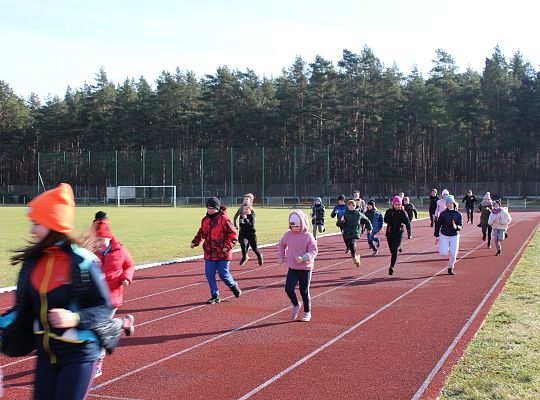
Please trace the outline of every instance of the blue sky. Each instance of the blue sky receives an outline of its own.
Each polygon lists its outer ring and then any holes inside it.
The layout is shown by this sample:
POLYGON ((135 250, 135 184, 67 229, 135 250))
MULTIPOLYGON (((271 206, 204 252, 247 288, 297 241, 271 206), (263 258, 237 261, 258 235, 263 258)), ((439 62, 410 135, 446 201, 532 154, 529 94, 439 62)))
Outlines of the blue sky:
POLYGON ((540 62, 539 30, 535 28, 540 7, 536 1, 468 0, 439 1, 435 0, 358 0, 354 1, 290 0, 259 1, 255 0, 140 1, 110 0, 79 1, 51 0, 0 0, 0 43, 1 47, 0 76, 19 96, 27 97, 32 91, 44 99, 48 94, 63 97, 68 85, 76 88, 92 82, 100 67, 104 68, 110 80, 120 84, 127 78, 144 76, 152 84, 164 69, 172 72, 178 67, 182 70, 190 70, 201 76, 214 73, 217 67, 225 65, 232 69, 252 69, 260 76, 277 76, 292 65, 297 55, 310 63, 318 53, 336 65, 345 49, 358 53, 367 45, 387 67, 395 63, 407 75, 415 64, 426 77, 432 65, 436 49, 441 48, 453 56, 461 71, 469 67, 482 72, 486 57, 490 57, 497 44, 508 59, 518 50, 538 71, 540 62))

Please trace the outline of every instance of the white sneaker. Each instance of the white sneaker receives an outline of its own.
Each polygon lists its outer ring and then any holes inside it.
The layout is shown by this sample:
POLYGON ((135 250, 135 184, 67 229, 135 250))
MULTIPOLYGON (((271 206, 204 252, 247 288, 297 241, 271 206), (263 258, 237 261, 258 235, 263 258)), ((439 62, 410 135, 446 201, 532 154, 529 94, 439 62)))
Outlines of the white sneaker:
POLYGON ((311 319, 311 312, 303 312, 301 317, 300 320, 304 322, 309 322, 311 319))
POLYGON ((291 320, 296 320, 299 314, 301 306, 301 304, 300 302, 297 306, 293 306, 291 311, 290 316, 291 320))

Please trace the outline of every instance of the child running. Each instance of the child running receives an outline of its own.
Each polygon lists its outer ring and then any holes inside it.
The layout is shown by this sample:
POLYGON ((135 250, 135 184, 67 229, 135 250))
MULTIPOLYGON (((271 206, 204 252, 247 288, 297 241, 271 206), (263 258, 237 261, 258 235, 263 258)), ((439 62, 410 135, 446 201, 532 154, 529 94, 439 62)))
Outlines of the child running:
POLYGON ((478 208, 480 215, 480 222, 477 226, 482 228, 482 240, 486 242, 486 235, 487 237, 487 248, 490 249, 491 247, 492 231, 492 227, 489 223, 489 218, 492 212, 493 204, 491 197, 490 192, 486 192, 481 203, 478 208))
POLYGON ((369 200, 367 203, 367 210, 365 215, 370 221, 372 225, 372 229, 370 233, 367 238, 369 247, 373 250, 372 256, 376 256, 378 253, 378 249, 380 246, 380 239, 376 237, 377 233, 383 228, 384 224, 384 219, 382 213, 376 208, 374 200, 369 200), (375 248, 374 242, 377 244, 375 248))
MULTIPOLYGON (((111 301, 113 308, 111 317, 115 314, 116 310, 123 304, 124 288, 132 283, 135 269, 135 265, 128 251, 117 239, 113 234, 110 226, 110 222, 105 212, 100 211, 95 214, 95 218, 92 225, 93 231, 95 238, 95 250, 94 252, 101 262, 104 275, 111 294, 111 301)), ((96 378, 102 375, 102 369, 105 356, 105 349, 102 348, 100 359, 98 361, 94 378, 96 378)), ((125 317, 131 320, 131 329, 125 333, 129 336, 134 332, 133 321, 133 317, 129 315, 125 317)))
POLYGON ((502 246, 501 242, 505 239, 505 234, 512 219, 509 213, 506 208, 501 206, 501 200, 496 200, 493 204, 493 208, 488 220, 488 224, 493 228, 493 236, 495 237, 495 241, 497 250, 496 255, 498 256, 502 254, 502 246))
POLYGON ((322 199, 320 197, 316 197, 314 201, 314 205, 313 205, 311 214, 313 229, 313 235, 316 240, 317 234, 317 229, 322 234, 325 230, 324 222, 325 216, 325 207, 322 203, 322 199))
POLYGON ((409 240, 411 237, 411 225, 408 217, 406 213, 402 208, 402 200, 400 196, 395 196, 392 201, 392 207, 385 212, 384 221, 387 225, 386 232, 386 236, 391 256, 391 263, 389 269, 389 275, 394 275, 395 265, 397 261, 398 251, 400 249, 403 238, 404 226, 406 228, 409 240))
POLYGON ((242 254, 242 258, 239 264, 241 266, 247 263, 249 259, 248 254, 249 245, 257 257, 259 265, 263 265, 263 256, 258 250, 255 226, 255 217, 252 206, 248 204, 243 206, 243 210, 239 220, 240 231, 239 232, 239 238, 242 254))
MULTIPOLYGON (((334 208, 331 213, 331 218, 333 218, 337 217, 337 221, 336 224, 339 228, 339 222, 343 213, 347 210, 347 206, 345 202, 345 196, 344 194, 340 194, 337 199, 338 203, 334 208)), ((343 237, 344 243, 345 241, 346 248, 345 252, 347 253, 349 252, 349 248, 348 247, 347 242, 344 237, 343 237)), ((343 236, 343 229, 341 228, 340 228, 342 236, 343 236)))
POLYGON ((472 190, 468 190, 467 195, 463 198, 462 203, 465 203, 465 206, 467 214, 467 223, 469 223, 473 224, 473 220, 475 204, 477 201, 476 197, 473 194, 472 190))
POLYGON ((309 291, 314 261, 318 253, 317 242, 313 236, 309 231, 309 223, 307 215, 300 210, 293 210, 289 216, 289 230, 284 234, 279 243, 278 248, 278 259, 281 264, 285 262, 288 268, 285 286, 285 290, 292 303, 293 307, 290 315, 291 321, 298 318, 301 306, 294 291, 298 283, 303 303, 303 312, 300 316, 300 320, 306 322, 311 321, 311 300, 309 291))
POLYGON ((413 220, 413 216, 414 214, 414 219, 418 219, 418 215, 417 211, 415 207, 410 201, 409 197, 404 197, 403 200, 403 208, 407 214, 411 223, 413 220))
POLYGON ((242 294, 241 290, 231 275, 229 270, 232 257, 232 250, 237 241, 238 236, 233 224, 228 216, 226 207, 220 205, 220 200, 216 197, 207 198, 206 204, 207 212, 201 222, 201 226, 191 243, 191 248, 194 248, 204 241, 203 245, 205 265, 205 273, 210 289, 211 297, 206 304, 215 304, 221 301, 215 275, 218 273, 220 277, 237 298, 242 294))
POLYGON ((447 189, 443 189, 442 193, 441 194, 441 199, 438 200, 437 203, 435 214, 434 213, 435 221, 439 217, 440 213, 444 211, 446 208, 446 196, 449 195, 449 191, 447 189))
MULTIPOLYGON (((242 214, 244 205, 248 205, 252 206, 252 211, 253 217, 255 217, 255 212, 253 209, 253 205, 254 197, 253 193, 245 193, 243 196, 243 200, 242 204, 238 209, 233 217, 233 222, 236 229, 238 230, 239 228, 237 221, 238 219, 242 214)), ((246 253, 248 249, 249 251, 249 242, 246 248, 246 253)))
MULTIPOLYGON (((128 329, 132 320, 110 319, 112 311, 109 291, 105 283, 97 257, 89 251, 78 246, 70 235, 73 229, 75 206, 73 191, 70 185, 63 183, 56 188, 45 192, 36 197, 29 203, 28 216, 32 222, 31 232, 34 239, 29 246, 11 258, 12 265, 22 262, 18 279, 14 311, 0 317, 0 325, 3 329, 2 352, 7 355, 22 356, 37 348, 37 357, 33 395, 35 399, 65 399, 76 400, 86 398, 92 382, 102 343, 96 334, 97 330, 109 321, 116 324, 115 332, 119 333, 123 329, 128 329)), ((109 338, 115 333, 108 331, 105 335, 109 338)))
POLYGON ((356 251, 356 241, 360 239, 360 233, 361 225, 365 226, 369 235, 372 229, 372 225, 369 219, 357 208, 356 209, 357 203, 353 200, 349 200, 347 203, 348 210, 344 213, 339 221, 339 227, 343 229, 343 236, 351 253, 353 259, 356 266, 359 268, 361 264, 360 255, 356 251))
POLYGON ((358 209, 359 207, 360 211, 360 212, 364 213, 367 209, 366 203, 365 200, 362 199, 361 194, 359 190, 355 190, 352 194, 353 196, 353 200, 355 200, 358 209))
POLYGON ((430 202, 429 207, 429 211, 430 221, 431 221, 430 228, 434 226, 435 213, 437 208, 437 204, 438 200, 440 200, 438 196, 437 195, 437 189, 433 188, 431 192, 430 199, 429 197, 430 202))
POLYGON ((455 202, 454 196, 450 195, 445 196, 446 205, 446 209, 440 213, 435 225, 435 233, 436 241, 439 245, 439 252, 441 256, 445 257, 449 256, 448 267, 448 275, 455 275, 454 268, 459 248, 459 232, 462 228, 463 225, 461 213, 456 210, 457 206, 455 202))

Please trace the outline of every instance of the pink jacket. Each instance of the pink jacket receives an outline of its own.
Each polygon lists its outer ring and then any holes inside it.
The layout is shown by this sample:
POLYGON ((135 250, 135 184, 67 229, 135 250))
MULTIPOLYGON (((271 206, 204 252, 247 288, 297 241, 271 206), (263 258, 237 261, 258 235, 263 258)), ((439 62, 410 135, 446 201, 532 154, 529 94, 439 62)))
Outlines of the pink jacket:
POLYGON ((300 232, 296 233, 291 230, 287 231, 280 240, 278 247, 278 260, 284 260, 289 268, 301 270, 311 270, 314 266, 314 260, 318 253, 317 241, 309 231, 309 221, 307 215, 300 210, 293 210, 291 214, 295 213, 300 217, 302 224, 302 228, 300 232), (307 258, 307 261, 300 263, 296 263, 296 257, 301 256, 307 258))
POLYGON ((123 301, 123 297, 124 287, 121 282, 127 280, 132 283, 135 267, 135 265, 127 249, 113 237, 111 240, 111 251, 104 256, 100 251, 96 253, 102 264, 102 268, 110 291, 112 305, 116 308, 122 305, 123 301))

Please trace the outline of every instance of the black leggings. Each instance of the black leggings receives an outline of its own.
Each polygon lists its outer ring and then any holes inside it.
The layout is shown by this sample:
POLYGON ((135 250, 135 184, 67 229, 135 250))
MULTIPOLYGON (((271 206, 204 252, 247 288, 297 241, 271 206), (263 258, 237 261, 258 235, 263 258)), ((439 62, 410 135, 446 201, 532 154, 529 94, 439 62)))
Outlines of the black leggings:
POLYGON ((466 206, 467 218, 468 222, 471 221, 469 222, 473 223, 474 209, 474 207, 471 208, 467 207, 466 206))
POLYGON ((482 226, 482 237, 484 242, 486 239, 486 234, 487 232, 488 247, 491 243, 492 235, 492 227, 488 225, 489 226, 482 226))
POLYGON ((239 238, 239 240, 241 248, 243 258, 245 258, 250 246, 254 253, 258 256, 256 257, 260 258, 260 253, 257 246, 257 239, 256 234, 248 234, 248 235, 240 233, 239 238))
POLYGON ((309 289, 312 271, 310 270, 298 270, 289 268, 286 279, 285 290, 293 305, 296 306, 299 304, 295 291, 298 282, 301 296, 303 301, 303 307, 305 312, 309 312, 311 309, 311 301, 309 291, 309 289))
POLYGON ((391 252, 391 268, 395 268, 394 267, 397 261, 398 251, 401 246, 403 236, 401 235, 397 236, 387 236, 387 240, 390 252, 391 252))
POLYGON ((356 241, 359 240, 355 238, 351 238, 349 239, 345 239, 345 242, 347 247, 350 251, 351 255, 354 257, 356 253, 356 241))

